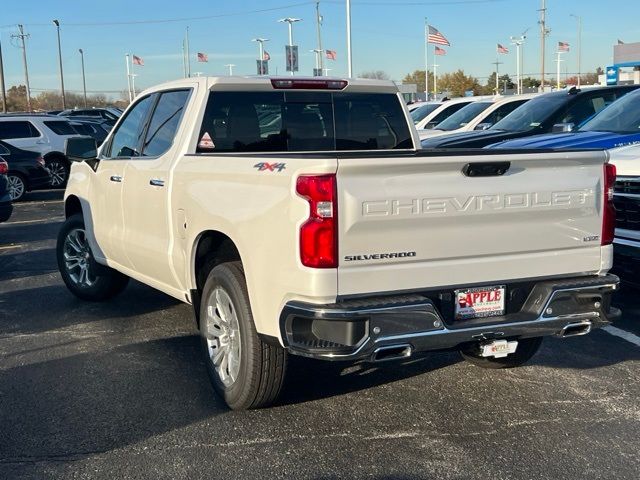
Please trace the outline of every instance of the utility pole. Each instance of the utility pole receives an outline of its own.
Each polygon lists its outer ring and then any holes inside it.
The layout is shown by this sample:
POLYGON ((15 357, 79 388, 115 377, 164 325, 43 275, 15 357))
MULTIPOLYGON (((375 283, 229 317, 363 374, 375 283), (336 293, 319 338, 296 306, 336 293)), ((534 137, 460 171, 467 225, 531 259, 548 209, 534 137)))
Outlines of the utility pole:
POLYGON ((61 43, 60 34, 60 24, 59 20, 55 19, 54 18, 53 22, 56 27, 58 48, 59 66, 61 89, 62 109, 65 110, 66 108, 66 100, 64 84, 63 68, 62 59, 61 43))
POLYGON ((551 32, 546 26, 546 0, 541 0, 540 18, 539 25, 540 23, 541 49, 541 91, 544 91, 545 77, 545 58, 546 36, 551 32))
POLYGON ((84 57, 84 53, 82 48, 80 48, 79 51, 81 58, 82 77, 83 85, 84 109, 85 108, 87 108, 87 104, 86 83, 85 72, 84 57))
POLYGON ((318 56, 319 60, 318 65, 321 73, 324 68, 324 63, 322 42, 321 29, 323 18, 320 12, 320 3, 318 0, 316 3, 316 14, 317 36, 317 50, 319 51, 318 56))
POLYGON ((352 48, 351 25, 351 4, 350 0, 346 0, 346 9, 347 47, 347 57, 348 75, 349 79, 353 77, 352 59, 352 48))
POLYGON ((576 18, 578 26, 577 59, 577 68, 578 72, 577 77, 577 88, 580 88, 581 84, 581 50, 582 28, 582 17, 574 14, 570 14, 570 16, 576 18))
POLYGON ((491 65, 495 65, 496 81, 495 95, 499 94, 500 87, 499 86, 499 65, 503 64, 503 62, 500 62, 497 58, 495 63, 494 61, 491 65))
POLYGON ((3 113, 7 113, 6 91, 4 74, 4 70, 2 53, 1 38, 0 41, 0 93, 2 97, 2 103, 3 113))
POLYGON ((25 79, 26 87, 26 91, 27 109, 30 113, 32 110, 28 69, 26 50, 25 38, 29 38, 29 35, 24 33, 23 25, 19 24, 18 27, 20 33, 11 35, 12 38, 18 38, 21 42, 25 79))

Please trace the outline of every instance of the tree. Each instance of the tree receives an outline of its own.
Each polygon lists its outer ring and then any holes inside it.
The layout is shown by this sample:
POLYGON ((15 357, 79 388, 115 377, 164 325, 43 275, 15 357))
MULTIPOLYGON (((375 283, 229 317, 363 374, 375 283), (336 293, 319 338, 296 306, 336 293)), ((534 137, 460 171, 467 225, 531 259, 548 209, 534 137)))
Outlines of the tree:
POLYGON ((539 88, 541 84, 540 80, 530 77, 524 77, 522 80, 523 88, 539 88))
MULTIPOLYGON (((406 75, 403 80, 403 84, 416 84, 418 92, 425 92, 425 70, 415 70, 414 72, 406 75)), ((433 73, 429 70, 429 79, 430 91, 434 85, 433 80, 433 73)))
POLYGON ((19 85, 17 86, 13 86, 8 89, 6 93, 7 109, 9 111, 27 111, 26 88, 24 85, 19 85))
POLYGON ((385 72, 381 70, 371 70, 373 71, 362 72, 364 73, 360 74, 360 78, 373 79, 385 80, 389 80, 390 76, 385 72))
POLYGON ((478 79, 474 77, 466 75, 463 70, 457 70, 456 72, 443 74, 438 80, 438 85, 441 90, 449 91, 453 97, 460 97, 465 96, 466 92, 473 91, 474 96, 482 93, 482 88, 478 81, 478 79))

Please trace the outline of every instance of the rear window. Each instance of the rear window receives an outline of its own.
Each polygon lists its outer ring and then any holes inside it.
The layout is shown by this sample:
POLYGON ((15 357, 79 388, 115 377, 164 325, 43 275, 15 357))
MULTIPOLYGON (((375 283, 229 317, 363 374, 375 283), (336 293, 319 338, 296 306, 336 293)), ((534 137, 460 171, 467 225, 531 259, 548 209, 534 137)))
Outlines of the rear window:
POLYGON ((40 137, 41 135, 31 123, 27 121, 0 121, 0 139, 7 139, 30 138, 40 137))
POLYGON ((395 94, 355 94, 340 92, 274 92, 212 92, 209 98, 199 137, 197 152, 253 152, 298 151, 372 150, 412 148, 412 140, 400 102, 395 94))
POLYGON ((59 135, 75 135, 76 133, 73 127, 69 122, 63 121, 59 121, 43 121, 44 125, 56 134, 59 135))

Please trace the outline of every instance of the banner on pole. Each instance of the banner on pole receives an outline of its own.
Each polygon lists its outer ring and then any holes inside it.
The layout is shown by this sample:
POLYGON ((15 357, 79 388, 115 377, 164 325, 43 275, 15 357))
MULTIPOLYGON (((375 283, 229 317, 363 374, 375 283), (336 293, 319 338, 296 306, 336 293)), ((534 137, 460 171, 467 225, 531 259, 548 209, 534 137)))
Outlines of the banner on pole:
POLYGON ((299 71, 298 62, 298 46, 291 46, 287 45, 285 48, 286 64, 286 71, 291 72, 291 71, 295 72, 299 71))
POLYGON ((268 62, 267 60, 257 60, 257 74, 260 75, 269 75, 268 62))
POLYGON ((313 76, 323 76, 323 70, 318 68, 314 68, 313 71, 313 76))

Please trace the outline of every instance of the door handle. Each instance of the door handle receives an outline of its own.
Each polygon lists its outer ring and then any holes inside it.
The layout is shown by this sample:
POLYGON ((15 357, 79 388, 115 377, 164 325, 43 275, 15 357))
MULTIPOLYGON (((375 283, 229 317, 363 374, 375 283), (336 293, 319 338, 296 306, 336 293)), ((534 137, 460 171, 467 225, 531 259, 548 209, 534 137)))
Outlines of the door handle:
POLYGON ((149 184, 152 186, 163 187, 165 183, 164 180, 158 179, 150 179, 149 184))
POLYGON ((122 177, 120 176, 114 175, 110 177, 110 181, 119 183, 122 182, 122 177))
POLYGON ((509 169, 512 163, 508 162, 486 162, 470 163, 464 166, 462 172, 465 176, 472 177, 478 177, 501 176, 505 174, 509 169))

